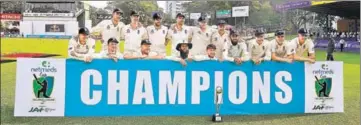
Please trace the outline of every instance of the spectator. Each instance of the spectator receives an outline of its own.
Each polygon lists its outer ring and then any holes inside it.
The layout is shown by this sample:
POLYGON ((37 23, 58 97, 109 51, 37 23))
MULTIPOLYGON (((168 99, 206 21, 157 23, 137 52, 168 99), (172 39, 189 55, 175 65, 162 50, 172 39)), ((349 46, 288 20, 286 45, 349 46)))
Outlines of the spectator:
POLYGON ((345 32, 341 32, 343 33, 339 36, 342 38, 345 38, 346 37, 345 32))
POLYGON ((326 60, 329 61, 334 61, 333 54, 335 47, 335 43, 333 38, 328 38, 328 43, 327 52, 327 56, 326 60))
POLYGON ((340 46, 341 52, 343 52, 344 44, 345 44, 345 40, 343 39, 341 39, 340 42, 340 46))

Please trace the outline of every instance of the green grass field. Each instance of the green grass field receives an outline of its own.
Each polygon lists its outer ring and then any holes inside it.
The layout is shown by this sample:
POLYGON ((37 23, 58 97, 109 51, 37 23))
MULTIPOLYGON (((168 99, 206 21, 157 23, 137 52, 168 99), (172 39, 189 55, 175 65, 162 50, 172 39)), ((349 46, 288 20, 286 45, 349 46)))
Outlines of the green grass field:
MULTIPOLYGON (((278 125, 290 125, 294 124, 315 125, 356 125, 360 124, 360 66, 360 55, 351 53, 341 53, 337 52, 334 54, 336 61, 344 61, 344 113, 326 114, 303 114, 281 115, 265 115, 243 116, 224 116, 223 118, 224 122, 218 124, 242 125, 240 124, 259 125, 267 124, 278 125)), ((116 124, 127 125, 145 124, 150 125, 158 125, 162 124, 166 125, 193 124, 213 124, 210 117, 201 116, 197 117, 193 116, 173 117, 99 117, 85 118, 81 117, 71 118, 58 117, 54 118, 49 117, 45 118, 37 117, 14 117, 15 81, 16 62, 11 63, 5 63, 1 64, 1 124, 28 125, 39 125, 44 124, 48 125, 59 124, 94 125, 98 125, 102 124, 107 125, 112 125, 116 124)), ((67 51, 68 40, 38 39, 28 39, 6 38, 1 38, 1 53, 26 52, 32 52, 54 54, 62 55, 54 58, 61 58, 66 57, 67 51)), ((316 51, 317 60, 325 60, 325 51, 316 51)), ((100 51, 100 44, 98 41, 97 44, 96 50, 100 51)))

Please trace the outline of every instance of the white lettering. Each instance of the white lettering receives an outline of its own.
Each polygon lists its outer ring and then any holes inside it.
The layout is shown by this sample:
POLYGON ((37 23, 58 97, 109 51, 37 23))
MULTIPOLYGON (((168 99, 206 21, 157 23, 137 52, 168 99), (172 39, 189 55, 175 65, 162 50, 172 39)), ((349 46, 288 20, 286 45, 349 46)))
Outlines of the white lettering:
POLYGON ((200 104, 200 92, 203 91, 207 90, 209 88, 210 84, 210 78, 208 73, 203 71, 193 71, 192 74, 192 104, 200 104), (202 81, 203 81, 201 85, 201 79, 202 77, 202 81))
POLYGON ((285 81, 289 81, 288 82, 292 81, 292 76, 289 72, 283 71, 281 71, 277 73, 275 77, 275 82, 278 88, 279 88, 283 91, 285 96, 283 98, 282 93, 283 92, 276 92, 275 95, 276 101, 282 104, 286 104, 290 102, 292 100, 293 92, 292 94, 292 89, 284 82, 285 81), (282 79, 283 77, 284 79, 284 81, 282 79))
POLYGON ((153 94, 151 78, 150 71, 137 71, 135 87, 133 100, 133 104, 141 104, 143 97, 145 100, 146 104, 154 104, 154 98, 153 94), (143 89, 144 87, 144 91, 143 93, 143 89))
POLYGON ((84 71, 81 76, 81 98, 82 102, 88 105, 95 105, 100 102, 102 94, 101 90, 93 90, 93 98, 90 97, 90 77, 93 76, 93 85, 102 85, 102 77, 99 71, 91 69, 84 71))
POLYGON ((119 104, 128 104, 128 82, 129 84, 128 75, 128 71, 119 71, 119 75, 120 79, 118 83, 117 76, 117 71, 115 70, 109 70, 108 73, 108 104, 117 104, 117 92, 119 92, 119 104))
POLYGON ((264 76, 263 83, 261 77, 260 72, 253 72, 253 95, 252 102, 258 104, 260 96, 261 96, 263 103, 270 103, 270 72, 264 72, 263 78, 264 76))
POLYGON ((244 103, 247 98, 247 77, 245 73, 241 71, 233 71, 229 76, 229 80, 228 85, 229 83, 228 93, 230 102, 232 102, 234 104, 240 104, 244 103), (238 87, 239 92, 238 95, 238 99, 237 96, 237 82, 239 85, 239 89, 238 87), (238 82, 237 81, 238 78, 238 82))
POLYGON ((186 98, 185 100, 186 94, 186 75, 185 71, 176 71, 174 72, 173 83, 172 81, 171 72, 169 71, 160 71, 159 74, 159 104, 167 104, 167 94, 169 98, 169 104, 175 104, 177 97, 177 93, 178 95, 178 104, 185 104, 186 102, 186 98))

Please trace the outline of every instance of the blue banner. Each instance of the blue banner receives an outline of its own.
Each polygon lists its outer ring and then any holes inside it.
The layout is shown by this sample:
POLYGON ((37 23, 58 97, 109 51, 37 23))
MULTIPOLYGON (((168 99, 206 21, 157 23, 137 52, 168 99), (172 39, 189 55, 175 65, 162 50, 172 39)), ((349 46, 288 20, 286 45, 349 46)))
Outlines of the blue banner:
POLYGON ((180 63, 166 60, 120 60, 117 62, 110 60, 93 60, 93 62, 87 64, 83 62, 74 60, 66 60, 66 79, 65 102, 65 112, 64 116, 188 116, 211 115, 215 113, 215 86, 222 86, 223 90, 222 103, 220 109, 220 115, 259 114, 284 114, 305 113, 305 68, 304 63, 296 62, 290 64, 275 62, 264 62, 260 65, 256 65, 251 62, 246 62, 240 65, 229 62, 206 61, 200 62, 188 62, 187 66, 183 67, 180 63))

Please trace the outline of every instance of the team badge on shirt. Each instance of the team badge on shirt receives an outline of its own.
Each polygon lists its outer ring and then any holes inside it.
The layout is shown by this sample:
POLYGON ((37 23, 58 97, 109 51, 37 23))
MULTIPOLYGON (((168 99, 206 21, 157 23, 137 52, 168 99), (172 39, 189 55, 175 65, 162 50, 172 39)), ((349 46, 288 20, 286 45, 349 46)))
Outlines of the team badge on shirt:
POLYGON ((303 45, 303 49, 307 48, 305 47, 307 46, 303 45))
POLYGON ((199 34, 201 34, 201 31, 198 31, 199 34))
POLYGON ((219 40, 217 39, 219 38, 215 37, 215 41, 219 40))
POLYGON ((163 30, 163 34, 165 34, 165 30, 163 30))
POLYGON ((117 27, 117 31, 119 32, 119 27, 117 27))
POLYGON ((130 33, 130 29, 127 29, 127 33, 130 33))
POLYGON ((152 35, 154 33, 154 29, 152 29, 151 32, 152 35))
POLYGON ((285 46, 283 46, 283 51, 285 51, 285 46))
POLYGON ((107 27, 108 31, 110 29, 110 25, 108 25, 107 27))
POLYGON ((225 40, 224 38, 224 42, 227 42, 226 38, 225 40))
POLYGON ((77 46, 77 49, 81 48, 80 47, 79 43, 77 46))
POLYGON ((262 49, 265 50, 265 46, 262 46, 262 49))
POLYGON ((185 30, 185 34, 187 34, 187 30, 185 30))
POLYGON ((137 30, 137 34, 140 34, 140 30, 137 30))
POLYGON ((206 33, 206 37, 209 37, 209 35, 210 34, 206 33))

